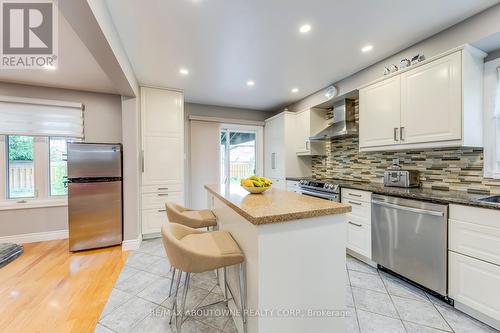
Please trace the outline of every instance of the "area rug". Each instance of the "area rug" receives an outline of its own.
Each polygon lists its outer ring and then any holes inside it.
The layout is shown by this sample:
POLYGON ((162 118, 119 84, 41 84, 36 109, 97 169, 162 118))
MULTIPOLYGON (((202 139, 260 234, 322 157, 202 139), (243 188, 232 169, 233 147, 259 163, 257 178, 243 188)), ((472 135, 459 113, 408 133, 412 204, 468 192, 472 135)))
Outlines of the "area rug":
POLYGON ((0 243, 0 268, 6 265, 14 260, 18 257, 23 253, 23 247, 24 246, 11 243, 0 243))

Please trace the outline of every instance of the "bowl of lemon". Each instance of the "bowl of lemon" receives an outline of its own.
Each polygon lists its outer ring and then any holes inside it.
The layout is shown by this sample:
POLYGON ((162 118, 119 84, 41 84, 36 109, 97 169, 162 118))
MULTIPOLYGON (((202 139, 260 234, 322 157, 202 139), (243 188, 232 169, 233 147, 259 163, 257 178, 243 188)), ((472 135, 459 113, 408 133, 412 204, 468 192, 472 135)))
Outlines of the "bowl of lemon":
POLYGON ((247 178, 240 181, 241 186, 247 191, 250 193, 255 194, 259 194, 264 192, 270 188, 271 188, 272 182, 270 179, 263 177, 252 176, 252 177, 247 178))

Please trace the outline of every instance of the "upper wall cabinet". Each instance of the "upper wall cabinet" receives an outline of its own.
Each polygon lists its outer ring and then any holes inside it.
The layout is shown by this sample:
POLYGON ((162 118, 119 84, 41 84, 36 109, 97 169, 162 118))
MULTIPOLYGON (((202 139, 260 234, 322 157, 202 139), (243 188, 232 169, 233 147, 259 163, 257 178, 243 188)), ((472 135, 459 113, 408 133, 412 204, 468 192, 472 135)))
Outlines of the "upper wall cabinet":
POLYGON ((360 150, 365 151, 463 146, 482 147, 482 81, 484 53, 469 46, 465 46, 445 53, 408 68, 387 78, 383 78, 360 89, 360 150))
POLYGON ((326 127, 326 116, 327 110, 316 108, 310 108, 297 113, 295 117, 296 125, 296 131, 297 145, 296 152, 297 156, 311 156, 324 155, 326 154, 325 147, 325 142, 319 141, 311 141, 309 138, 322 130, 326 127))
POLYGON ((401 106, 400 105, 400 77, 397 76, 360 90, 360 106, 359 137, 360 147, 371 147, 391 145, 399 139, 400 115, 401 106))

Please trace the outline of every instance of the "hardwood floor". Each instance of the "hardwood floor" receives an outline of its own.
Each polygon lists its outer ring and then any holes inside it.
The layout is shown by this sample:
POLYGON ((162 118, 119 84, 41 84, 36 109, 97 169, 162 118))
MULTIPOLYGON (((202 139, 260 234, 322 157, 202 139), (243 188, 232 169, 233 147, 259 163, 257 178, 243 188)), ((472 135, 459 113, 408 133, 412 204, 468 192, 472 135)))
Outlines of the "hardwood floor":
POLYGON ((59 240, 37 243, 25 244, 25 253, 15 261, 0 269, 0 332, 93 332, 102 310, 125 262, 128 254, 122 251, 120 246, 76 253, 69 253, 67 240, 59 240))

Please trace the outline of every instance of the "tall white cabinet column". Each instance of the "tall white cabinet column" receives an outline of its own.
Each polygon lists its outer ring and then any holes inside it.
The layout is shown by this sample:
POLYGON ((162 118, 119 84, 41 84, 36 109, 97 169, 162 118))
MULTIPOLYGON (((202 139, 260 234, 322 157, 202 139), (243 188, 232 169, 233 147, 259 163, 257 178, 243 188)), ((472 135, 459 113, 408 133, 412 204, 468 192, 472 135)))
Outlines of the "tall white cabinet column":
POLYGON ((167 218, 165 210, 165 202, 170 201, 184 205, 184 101, 182 92, 148 87, 141 87, 141 106, 142 168, 142 184, 141 188, 142 198, 142 235, 160 233, 161 225, 167 222, 167 218))

